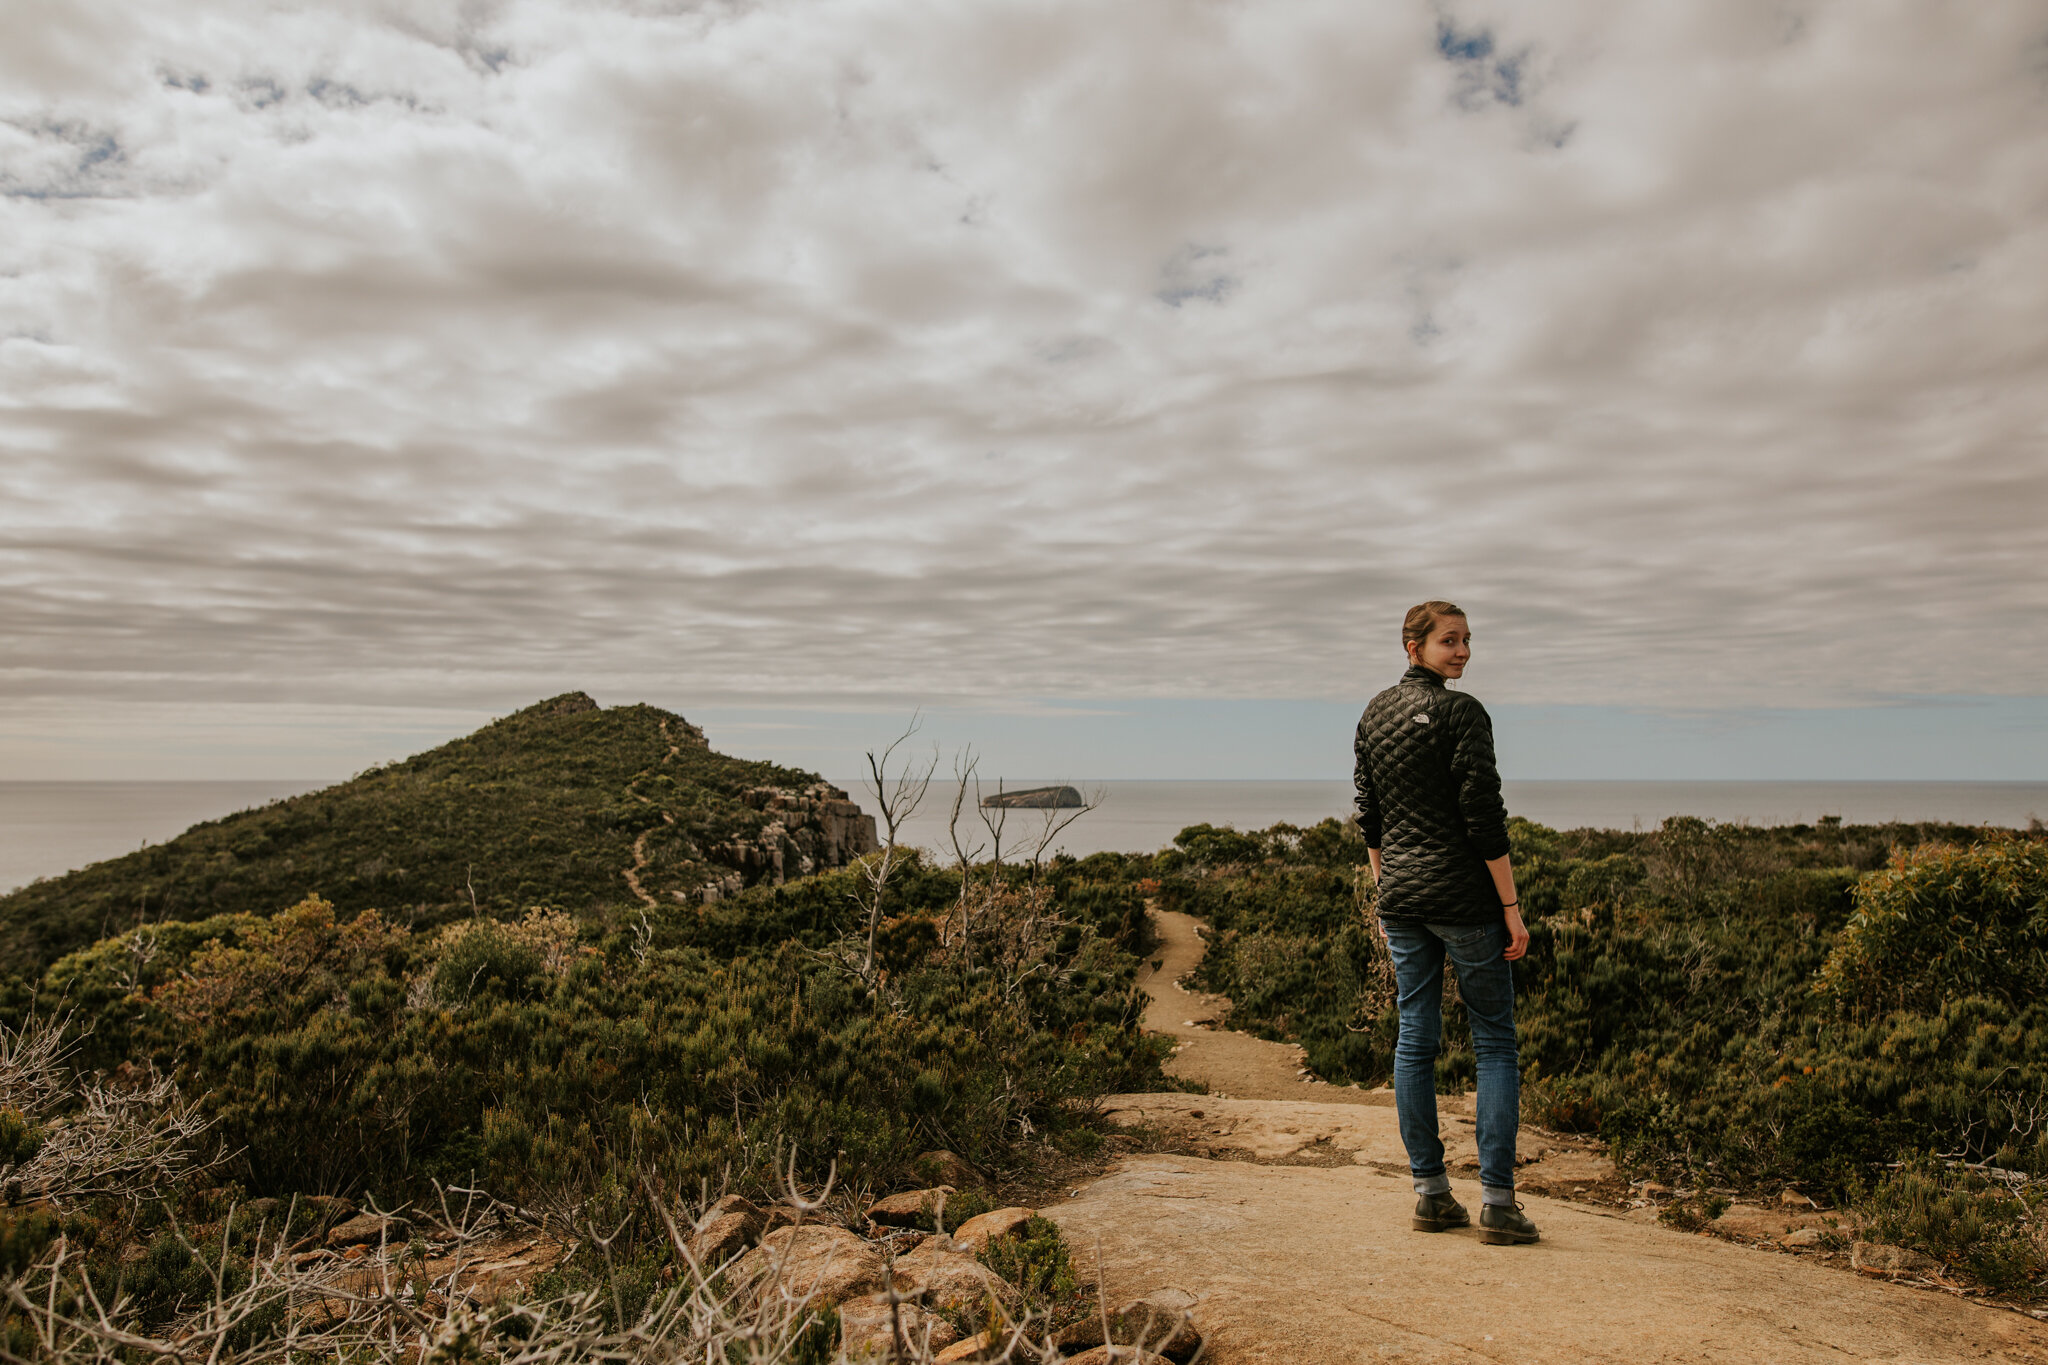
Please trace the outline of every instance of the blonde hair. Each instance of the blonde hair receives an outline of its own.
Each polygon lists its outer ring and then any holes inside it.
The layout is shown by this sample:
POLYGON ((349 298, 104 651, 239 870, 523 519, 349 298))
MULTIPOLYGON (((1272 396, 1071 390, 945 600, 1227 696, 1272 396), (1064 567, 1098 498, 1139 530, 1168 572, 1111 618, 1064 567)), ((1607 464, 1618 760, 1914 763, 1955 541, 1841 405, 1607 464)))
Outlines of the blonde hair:
POLYGON ((1451 617, 1465 618, 1466 614, 1457 604, 1441 600, 1430 600, 1410 608, 1405 615, 1401 637, 1405 651, 1411 651, 1426 640, 1442 618, 1451 617))

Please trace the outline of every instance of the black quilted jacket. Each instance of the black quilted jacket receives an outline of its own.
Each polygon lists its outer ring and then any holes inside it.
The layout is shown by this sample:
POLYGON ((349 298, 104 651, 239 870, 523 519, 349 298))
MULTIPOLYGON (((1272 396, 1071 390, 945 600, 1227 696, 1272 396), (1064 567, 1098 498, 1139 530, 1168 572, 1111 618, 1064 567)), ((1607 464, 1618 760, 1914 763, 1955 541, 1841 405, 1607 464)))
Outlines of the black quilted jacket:
POLYGON ((1484 863, 1509 853, 1505 810, 1496 766, 1489 715, 1475 698, 1447 690, 1441 676, 1419 665, 1409 668, 1399 684, 1373 697, 1358 725, 1355 744, 1358 821, 1369 846, 1383 849, 1378 911, 1384 920, 1454 924, 1497 923, 1503 918, 1500 898, 1484 863))

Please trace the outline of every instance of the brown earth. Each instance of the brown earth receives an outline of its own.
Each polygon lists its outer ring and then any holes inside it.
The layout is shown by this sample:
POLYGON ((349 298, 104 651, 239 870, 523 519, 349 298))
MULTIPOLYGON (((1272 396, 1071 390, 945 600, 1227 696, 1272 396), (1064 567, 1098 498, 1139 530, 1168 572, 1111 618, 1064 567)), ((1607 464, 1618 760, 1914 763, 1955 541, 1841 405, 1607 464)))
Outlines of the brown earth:
MULTIPOLYGON (((1617 1189, 1605 1157, 1585 1144, 1525 1130, 1522 1139, 1524 1208, 1544 1232, 1537 1246, 1484 1246, 1470 1229, 1434 1235, 1408 1230, 1413 1201, 1389 1093, 1324 1085, 1302 1078, 1299 1050, 1223 1030, 1228 1004, 1178 986, 1203 951, 1192 919, 1159 913, 1162 966, 1144 978, 1153 999, 1145 1022, 1183 1044, 1167 1069, 1219 1093, 1111 1096, 1112 1117, 1177 1141, 1188 1154, 1126 1156, 1067 1201, 1047 1207, 1112 1302, 1175 1287, 1196 1296, 1195 1320, 1210 1342, 1202 1358, 1218 1365, 1383 1361, 1642 1362, 1647 1361, 1955 1363, 1990 1359, 2048 1364, 2048 1327, 2018 1314, 1832 1267, 1822 1261, 1658 1226, 1653 1213, 1538 1196, 1533 1190, 1617 1189)), ((1456 1193, 1477 1213, 1480 1192, 1470 1170, 1469 1108, 1447 1101, 1444 1114, 1456 1193)))

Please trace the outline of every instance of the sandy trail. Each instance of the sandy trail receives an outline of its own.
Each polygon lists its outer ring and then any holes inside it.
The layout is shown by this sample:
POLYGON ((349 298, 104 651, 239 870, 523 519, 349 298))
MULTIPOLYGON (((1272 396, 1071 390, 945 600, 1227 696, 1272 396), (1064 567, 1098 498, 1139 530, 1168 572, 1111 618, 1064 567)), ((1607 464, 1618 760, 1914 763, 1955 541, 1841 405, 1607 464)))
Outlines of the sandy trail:
MULTIPOLYGON (((643 887, 640 877, 650 860, 646 851, 646 843, 654 830, 641 831, 631 847, 631 863, 621 874, 635 896, 648 908, 659 908, 659 901, 643 887)), ((679 754, 681 748, 670 739, 667 720, 661 720, 659 729, 663 739, 670 742, 667 751, 657 766, 664 765, 679 754)), ((674 825, 674 816, 664 809, 658 813, 665 825, 674 825)), ((644 804, 653 805, 651 799, 631 789, 630 784, 628 789, 635 798, 644 804)))
MULTIPOLYGON (((1176 985, 1203 950, 1188 917, 1160 914, 1163 966, 1144 980, 1153 997, 1146 1023, 1186 1043, 1169 1068, 1228 1095, 1126 1095, 1109 1102, 1127 1119, 1205 1132, 1231 1157, 1130 1156, 1067 1202, 1047 1209, 1092 1268, 1100 1264, 1112 1302, 1170 1286, 1194 1293, 1210 1362, 1509 1361, 1909 1362, 2048 1361, 2048 1328, 2025 1317, 1935 1293, 1856 1276, 1804 1259, 1671 1230, 1631 1214, 1523 1194, 1545 1240, 1531 1247, 1487 1247, 1469 1230, 1435 1235, 1410 1232, 1411 1194, 1389 1095, 1304 1082, 1296 1049, 1184 1022, 1219 1017, 1218 1003, 1176 985)), ((1551 1171, 1550 1188, 1595 1172, 1600 1159, 1555 1143, 1527 1172, 1551 1171)), ((1448 1105, 1444 1121, 1458 1195, 1477 1212, 1477 1179, 1456 1179, 1471 1144, 1448 1105)))
POLYGON ((1161 943, 1140 971, 1140 984, 1150 997, 1143 1020, 1145 1030, 1174 1036, 1180 1049, 1166 1067, 1167 1073, 1205 1082, 1214 1093, 1237 1099, 1280 1100, 1311 1100, 1322 1103, 1393 1105, 1391 1093, 1332 1086, 1301 1076, 1302 1054, 1297 1045, 1272 1042, 1222 1028, 1231 1005, 1227 999, 1190 990, 1180 983, 1199 963, 1205 949, 1193 917, 1172 912, 1153 912, 1161 943))

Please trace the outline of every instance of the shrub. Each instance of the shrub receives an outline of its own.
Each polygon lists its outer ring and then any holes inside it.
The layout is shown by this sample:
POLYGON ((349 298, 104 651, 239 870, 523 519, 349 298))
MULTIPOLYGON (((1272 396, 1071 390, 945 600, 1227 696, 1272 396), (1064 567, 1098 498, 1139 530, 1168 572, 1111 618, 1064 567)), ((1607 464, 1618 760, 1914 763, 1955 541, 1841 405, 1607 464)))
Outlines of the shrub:
POLYGON ((1974 994, 2017 1006, 2032 998, 2048 978, 2048 842, 1999 837, 1969 846, 1938 845, 1897 853, 1889 867, 1857 886, 1855 912, 1821 971, 1817 988, 1841 1005, 1866 1017, 1888 1008, 1931 1013, 1946 1001, 1974 994))
POLYGON ((1694 1232, 1704 1231, 1731 1206, 1730 1198, 1715 1194, 1697 1194, 1668 1203, 1658 1214, 1658 1220, 1665 1225, 1681 1231, 1694 1232))
POLYGON ((1032 1217, 1020 1234, 991 1239, 978 1257, 985 1266, 1019 1291, 1024 1312, 1050 1314, 1056 1322, 1072 1321, 1086 1311, 1071 1254, 1056 1224, 1042 1217, 1032 1217))
POLYGON ((1865 1218, 1865 1232, 1871 1239, 1914 1248, 1968 1274, 1989 1287, 2031 1299, 2048 1298, 2048 1223, 2037 1200, 2030 1201, 2005 1185, 1975 1171, 1949 1169, 1924 1156, 1884 1176, 1857 1205, 1865 1218))

